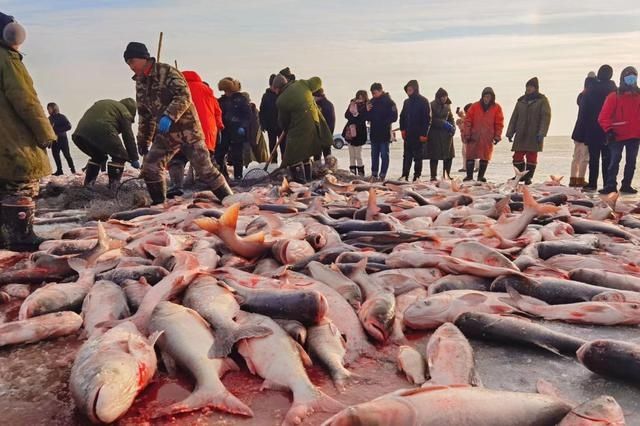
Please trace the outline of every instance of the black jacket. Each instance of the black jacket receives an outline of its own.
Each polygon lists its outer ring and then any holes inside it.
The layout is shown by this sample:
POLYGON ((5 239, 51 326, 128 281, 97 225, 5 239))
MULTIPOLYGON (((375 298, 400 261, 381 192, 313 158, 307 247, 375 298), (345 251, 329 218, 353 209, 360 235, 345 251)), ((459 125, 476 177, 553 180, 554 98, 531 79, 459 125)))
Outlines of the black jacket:
POLYGON ((334 134, 336 121, 335 110, 334 105, 324 96, 316 100, 316 103, 320 109, 322 114, 325 119, 330 130, 332 135, 334 134))
POLYGON ((374 98, 370 101, 372 105, 372 109, 366 113, 367 121, 369 121, 371 125, 370 132, 370 138, 372 143, 389 143, 391 140, 391 125, 398 120, 398 113, 396 105, 387 92, 382 95, 378 98, 374 98))
POLYGON ((68 141, 66 132, 70 131, 72 127, 66 116, 60 113, 49 116, 49 120, 54 131, 58 138, 58 141, 68 141))
POLYGON ((405 100, 400 116, 400 129, 406 132, 406 138, 407 142, 414 143, 419 142, 420 137, 426 137, 428 133, 431 121, 431 117, 429 101, 417 91, 405 100))
POLYGON ((236 92, 230 95, 224 95, 219 98, 219 102, 222 112, 222 119, 225 127, 222 133, 223 140, 237 142, 246 142, 251 119, 251 114, 250 99, 247 93, 236 92), (244 128, 245 134, 240 136, 237 129, 244 128))
POLYGON ((585 92, 579 107, 579 113, 581 116, 577 119, 583 127, 577 130, 576 135, 581 137, 585 140, 581 141, 589 145, 603 145, 605 141, 605 134, 598 122, 599 115, 605 100, 608 95, 616 90, 616 86, 614 82, 610 80, 597 80, 585 92))
POLYGON ((278 95, 270 89, 267 89, 263 95, 259 109, 260 124, 263 130, 280 134, 281 130, 278 124, 278 112, 276 104, 278 95))
POLYGON ((354 116, 351 112, 349 106, 344 114, 346 120, 347 118, 347 123, 341 135, 346 138, 346 130, 349 125, 356 125, 356 138, 347 141, 350 145, 357 146, 361 146, 365 144, 367 140, 366 108, 366 103, 362 102, 357 104, 358 108, 358 115, 354 116))

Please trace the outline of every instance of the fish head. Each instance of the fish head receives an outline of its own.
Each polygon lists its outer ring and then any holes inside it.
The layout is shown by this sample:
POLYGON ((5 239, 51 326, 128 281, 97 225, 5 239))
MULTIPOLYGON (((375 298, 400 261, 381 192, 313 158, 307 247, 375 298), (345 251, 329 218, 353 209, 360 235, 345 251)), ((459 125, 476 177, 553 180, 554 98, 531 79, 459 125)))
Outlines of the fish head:
POLYGON ((393 424, 404 425, 418 424, 418 416, 416 410, 407 402, 401 398, 383 397, 372 401, 346 408, 325 422, 322 426, 356 426, 389 425, 393 424))
POLYGON ((451 296, 445 293, 441 293, 436 296, 432 296, 417 301, 406 309, 404 313, 404 320, 405 324, 412 328, 421 329, 434 329, 447 321, 447 313, 451 306, 452 300, 451 296))
POLYGON ((374 339, 379 342, 385 342, 389 337, 392 331, 395 318, 395 305, 389 300, 385 298, 375 298, 367 300, 358 311, 358 315, 367 333, 374 339))
POLYGON ((574 408, 563 420, 561 424, 569 426, 573 425, 577 426, 582 425, 600 424, 610 426, 621 426, 626 424, 624 414, 622 409, 613 396, 603 395, 595 399, 586 402, 574 408))
POLYGON ((466 339, 460 330, 452 323, 448 322, 441 325, 434 333, 431 338, 438 338, 436 337, 447 339, 461 339, 466 340, 466 339))

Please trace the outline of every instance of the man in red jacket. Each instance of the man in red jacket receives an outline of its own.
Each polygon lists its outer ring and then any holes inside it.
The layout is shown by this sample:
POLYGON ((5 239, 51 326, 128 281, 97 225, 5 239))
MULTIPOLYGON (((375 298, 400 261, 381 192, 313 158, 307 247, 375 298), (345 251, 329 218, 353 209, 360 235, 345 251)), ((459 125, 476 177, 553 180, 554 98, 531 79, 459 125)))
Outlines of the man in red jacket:
POLYGON ((620 193, 636 194, 637 190, 630 186, 634 175, 640 142, 640 90, 637 85, 638 71, 633 67, 629 66, 622 71, 620 85, 618 91, 610 94, 604 104, 598 119, 600 125, 607 135, 608 147, 611 155, 605 187, 599 192, 605 194, 616 192, 617 186, 617 177, 623 149, 626 149, 626 158, 623 178, 621 184, 620 193))

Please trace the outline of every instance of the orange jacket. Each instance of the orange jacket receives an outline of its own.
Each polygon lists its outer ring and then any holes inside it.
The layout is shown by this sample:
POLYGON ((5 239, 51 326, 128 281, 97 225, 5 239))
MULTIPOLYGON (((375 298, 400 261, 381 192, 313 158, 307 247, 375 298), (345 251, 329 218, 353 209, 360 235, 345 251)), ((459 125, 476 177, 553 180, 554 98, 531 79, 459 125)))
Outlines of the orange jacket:
POLYGON ((216 147, 218 131, 224 128, 222 121, 222 111, 212 89, 202 81, 201 77, 194 71, 184 71, 182 72, 187 82, 192 96, 192 100, 196 109, 205 137, 205 143, 209 151, 214 151, 216 147))
POLYGON ((501 139, 504 126, 504 118, 502 110, 499 104, 495 103, 485 112, 481 101, 473 104, 467 112, 464 122, 464 126, 462 134, 463 141, 467 144, 467 160, 478 159, 490 161, 492 157, 494 145, 494 139, 501 139))

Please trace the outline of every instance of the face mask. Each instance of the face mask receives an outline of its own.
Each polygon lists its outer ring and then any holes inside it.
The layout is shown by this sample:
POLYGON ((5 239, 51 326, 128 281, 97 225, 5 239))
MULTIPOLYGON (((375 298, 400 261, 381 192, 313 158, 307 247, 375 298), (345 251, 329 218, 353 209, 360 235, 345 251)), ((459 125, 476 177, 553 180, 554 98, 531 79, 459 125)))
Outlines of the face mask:
POLYGON ((637 82, 637 76, 633 74, 631 74, 624 77, 623 80, 626 86, 635 86, 637 82))

